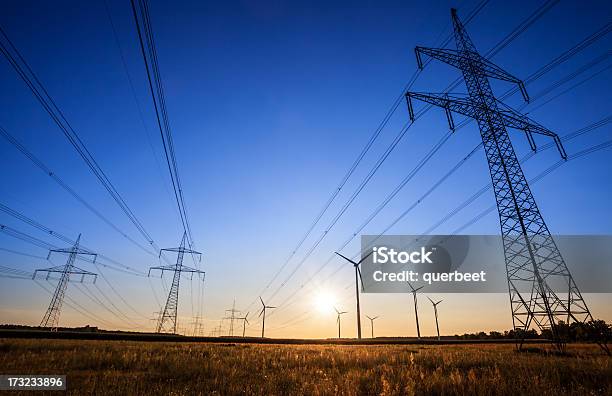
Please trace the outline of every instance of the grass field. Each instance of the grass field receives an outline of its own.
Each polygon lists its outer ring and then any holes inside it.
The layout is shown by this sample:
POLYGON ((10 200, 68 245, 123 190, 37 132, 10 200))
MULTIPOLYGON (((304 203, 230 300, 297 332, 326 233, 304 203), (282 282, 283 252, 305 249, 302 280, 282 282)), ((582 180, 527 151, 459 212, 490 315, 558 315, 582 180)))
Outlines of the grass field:
POLYGON ((529 352, 515 352, 512 345, 486 345, 394 346, 278 345, 179 343, 116 341, 0 339, 0 374, 67 374, 68 394, 124 395, 255 394, 269 395, 338 394, 356 395, 379 394, 412 394, 511 395, 612 394, 612 359, 603 355, 596 345, 569 345, 567 355, 550 355, 532 344, 529 352))

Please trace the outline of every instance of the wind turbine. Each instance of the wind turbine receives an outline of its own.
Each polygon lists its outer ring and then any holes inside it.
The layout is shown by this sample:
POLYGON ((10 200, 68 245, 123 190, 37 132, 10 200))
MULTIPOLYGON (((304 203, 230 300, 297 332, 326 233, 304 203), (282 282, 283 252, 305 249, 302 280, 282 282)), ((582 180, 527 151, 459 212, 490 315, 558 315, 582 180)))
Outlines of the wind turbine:
POLYGON ((438 341, 440 341, 440 336, 438 322, 438 318, 437 305, 443 301, 444 300, 441 300, 437 302, 435 302, 428 297, 428 298, 432 304, 434 309, 436 324, 437 331, 438 341))
POLYGON ((407 282, 410 288, 413 295, 415 312, 416 325, 417 331, 417 336, 419 340, 420 338, 420 331, 418 315, 417 296, 417 291, 423 288, 425 286, 421 286, 415 289, 410 283, 411 282, 407 282))
POLYGON ((365 316, 370 320, 371 324, 371 338, 374 338, 374 320, 378 318, 380 316, 371 317, 367 315, 365 316))
POLYGON ((249 311, 247 314, 243 317, 238 317, 235 319, 242 320, 243 322, 243 330, 242 337, 245 337, 245 332, 246 324, 250 324, 248 320, 249 311))
POLYGON ((261 311, 260 312, 259 317, 261 317, 263 313, 262 328, 262 333, 261 337, 263 338, 265 333, 265 325, 266 309, 273 309, 277 307, 272 306, 268 306, 266 305, 261 297, 259 297, 263 307, 261 311))
POLYGON ((363 281, 361 273, 359 266, 363 261, 373 253, 373 251, 367 255, 362 258, 359 262, 355 262, 355 261, 337 252, 334 253, 336 254, 352 264, 355 269, 355 275, 356 289, 355 287, 356 295, 356 303, 357 323, 357 327, 358 339, 361 339, 361 330, 360 309, 360 305, 359 294, 360 296, 359 287, 359 282, 361 279, 362 290, 363 288, 363 281))
POLYGON ((338 334, 338 336, 339 340, 341 337, 341 315, 347 313, 346 311, 340 311, 336 308, 334 306, 334 308, 337 313, 338 334))

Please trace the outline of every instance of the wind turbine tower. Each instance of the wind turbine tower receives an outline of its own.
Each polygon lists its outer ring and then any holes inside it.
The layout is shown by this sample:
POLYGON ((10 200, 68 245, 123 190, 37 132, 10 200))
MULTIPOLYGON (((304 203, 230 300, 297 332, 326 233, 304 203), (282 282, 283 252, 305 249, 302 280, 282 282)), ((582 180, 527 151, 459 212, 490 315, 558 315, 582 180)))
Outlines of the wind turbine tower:
POLYGON ((437 332, 437 337, 439 342, 440 340, 440 335, 438 321, 438 316, 437 305, 441 303, 444 300, 442 300, 435 302, 428 297, 433 306, 435 317, 436 326, 437 332))
POLYGON ((242 336, 244 339, 245 335, 246 324, 250 324, 248 320, 249 311, 244 317, 238 317, 235 319, 242 320, 243 322, 243 329, 242 336))
POLYGON ((335 251, 336 254, 344 259, 353 265, 355 270, 355 281, 356 303, 357 327, 357 331, 358 339, 361 339, 361 331, 360 308, 360 290, 359 285, 361 280, 362 289, 363 287, 363 281, 360 270, 359 266, 371 253, 363 257, 359 262, 355 262, 355 261, 335 251))
POLYGON ((371 326, 371 338, 374 338, 374 320, 378 318, 380 316, 371 317, 367 315, 365 316, 370 320, 371 326))
POLYGON ((260 300, 262 304, 262 309, 259 314, 260 318, 263 314, 262 327, 262 333, 261 337, 264 338, 265 332, 265 326, 266 310, 269 309, 273 309, 277 307, 273 306, 267 306, 264 302, 262 298, 260 296, 260 300))
POLYGON ((341 336, 341 315, 348 313, 345 311, 340 311, 336 308, 334 306, 334 308, 337 313, 337 317, 338 333, 338 337, 340 340, 341 336))
POLYGON ((417 291, 423 288, 425 286, 421 286, 415 289, 409 282, 407 282, 410 288, 413 295, 415 313, 417 336, 419 340, 421 338, 420 333, 419 321, 418 316, 417 294, 417 291))

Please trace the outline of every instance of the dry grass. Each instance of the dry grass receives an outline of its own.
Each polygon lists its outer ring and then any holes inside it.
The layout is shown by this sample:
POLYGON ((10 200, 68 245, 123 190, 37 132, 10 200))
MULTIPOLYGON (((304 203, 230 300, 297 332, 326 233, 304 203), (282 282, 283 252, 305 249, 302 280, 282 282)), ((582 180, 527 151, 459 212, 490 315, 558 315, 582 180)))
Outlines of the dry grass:
POLYGON ((116 341, 26 340, 0 339, 0 374, 68 374, 68 394, 121 395, 125 394, 168 395, 214 394, 313 395, 345 394, 350 395, 382 394, 387 395, 437 394, 484 395, 494 394, 509 395, 612 394, 612 360, 601 353, 596 346, 571 345, 566 356, 548 355, 541 351, 516 353, 511 345, 378 346, 251 345, 241 344, 153 343, 116 341))

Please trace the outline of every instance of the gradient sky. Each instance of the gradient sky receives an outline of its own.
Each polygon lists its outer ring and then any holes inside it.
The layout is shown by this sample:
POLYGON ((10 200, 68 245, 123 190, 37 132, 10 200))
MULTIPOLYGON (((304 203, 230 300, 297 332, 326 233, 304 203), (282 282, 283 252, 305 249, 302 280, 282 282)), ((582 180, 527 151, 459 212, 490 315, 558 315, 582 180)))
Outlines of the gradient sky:
MULTIPOLYGON (((283 263, 346 172, 416 68, 413 49, 416 45, 435 46, 451 32, 449 9, 454 6, 464 18, 478 1, 316 2, 243 1, 237 2, 152 2, 150 10, 183 187, 197 249, 203 251, 203 267, 207 273, 202 309, 205 335, 217 325, 235 298, 237 308, 256 316, 256 297, 283 263)), ((106 0, 136 94, 132 94, 103 1, 8 1, 4 3, 0 24, 15 43, 128 204, 162 248, 179 244, 181 231, 148 90, 129 1, 106 0)), ((431 110, 413 126, 347 212, 311 256, 276 296, 270 297, 347 200, 409 117, 402 104, 321 222, 271 288, 262 293, 269 304, 283 307, 267 319, 267 335, 278 337, 329 337, 335 333, 335 315, 316 304, 318 294, 333 295, 339 307, 351 313, 342 318, 347 337, 354 336, 353 269, 335 259, 297 294, 294 304, 286 300, 353 232, 447 130, 445 115, 438 109, 431 110)), ((5 140, 0 140, 0 202, 73 239, 81 232, 85 246, 146 273, 159 260, 142 252, 68 195, 5 140)), ((96 208, 139 242, 144 242, 4 58, 0 62, 0 124, 96 208)), ((534 194, 553 234, 611 234, 612 226, 609 148, 564 165, 532 187, 534 194)), ((492 60, 519 78, 524 78, 607 23, 612 15, 611 2, 561 1, 492 60)), ((562 136, 610 115, 612 81, 608 59, 528 106, 525 112, 562 136), (601 69, 601 74, 541 107, 536 106, 601 69)), ((101 267, 103 274, 135 312, 100 278, 96 284, 130 320, 121 320, 85 296, 78 288, 99 292, 93 285, 69 286, 68 294, 104 321, 95 321, 65 307, 62 325, 98 325, 105 328, 150 330, 164 292, 162 280, 131 275, 101 267)), ((484 155, 481 151, 391 231, 398 234, 420 234, 490 180, 484 155)), ((362 233, 377 234, 479 142, 478 130, 472 124, 457 133, 362 233)), ((446 295, 440 307, 442 334, 511 328, 507 294, 491 295, 446 295)), ((467 27, 478 49, 484 54, 540 5, 538 1, 510 2, 491 0, 467 27)), ((0 278, 0 323, 39 324, 50 297, 31 280, 0 278)), ((377 322, 377 335, 415 335, 410 295, 364 295, 362 314, 382 316, 377 322)), ((532 96, 611 49, 610 34, 526 87, 532 96)), ((440 92, 460 74, 453 67, 433 62, 420 76, 412 90, 440 92)), ((63 263, 63 257, 44 260, 0 251, 0 264, 29 271, 63 263)), ((450 233, 495 201, 490 191, 434 232, 450 233)), ((189 328, 198 301, 191 302, 191 285, 197 293, 197 284, 186 279, 182 284, 179 328, 189 328)), ((611 138, 609 125, 570 141, 565 148, 570 154, 611 138)), ((532 177, 558 160, 558 153, 548 149, 523 165, 527 177, 532 177)), ((46 251, 0 233, 0 247, 46 258, 46 251)), ((585 295, 595 316, 612 321, 609 295, 585 295)), ((0 212, 0 222, 57 245, 64 244, 0 212)), ((463 232, 490 234, 499 233, 498 217, 494 212, 463 232)), ((422 302, 422 333, 434 333, 433 312, 422 302)), ((519 157, 529 150, 523 134, 510 131, 519 157)), ((261 324, 253 319, 246 334, 258 335, 261 324)), ((357 237, 343 252, 352 255, 359 250, 357 237)), ((510 86, 494 82, 493 89, 501 95, 510 86)), ((579 279, 578 263, 567 263, 579 279)), ((520 106, 517 94, 506 102, 520 106)))

